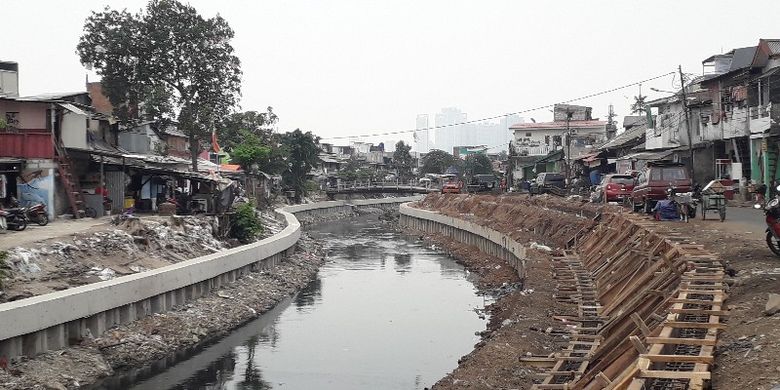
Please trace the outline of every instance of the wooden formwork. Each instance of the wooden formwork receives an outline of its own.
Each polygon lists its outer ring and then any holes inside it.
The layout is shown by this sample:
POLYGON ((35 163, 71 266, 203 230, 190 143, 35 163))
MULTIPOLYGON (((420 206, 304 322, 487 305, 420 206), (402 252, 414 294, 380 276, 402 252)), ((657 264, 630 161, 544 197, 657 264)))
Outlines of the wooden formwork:
POLYGON ((728 315, 722 302, 726 299, 723 266, 717 257, 700 246, 691 244, 689 239, 666 230, 663 226, 635 215, 625 214, 601 215, 601 222, 588 234, 578 233, 576 252, 566 251, 554 261, 555 273, 558 284, 557 300, 579 304, 579 320, 591 326, 579 327, 573 334, 569 347, 556 356, 557 362, 541 384, 535 385, 537 389, 701 389, 710 377, 709 371, 718 332, 722 328, 721 317, 728 315), (575 368, 572 358, 580 358, 575 368))

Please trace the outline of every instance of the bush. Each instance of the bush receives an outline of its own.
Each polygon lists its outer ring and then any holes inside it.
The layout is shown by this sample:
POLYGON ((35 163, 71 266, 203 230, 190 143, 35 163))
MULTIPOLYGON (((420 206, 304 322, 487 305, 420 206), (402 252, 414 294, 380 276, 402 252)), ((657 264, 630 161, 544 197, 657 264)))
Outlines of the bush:
POLYGON ((253 204, 246 203, 238 206, 236 209, 230 231, 230 236, 239 240, 241 243, 246 244, 255 241, 257 237, 263 230, 261 222, 256 213, 253 204))

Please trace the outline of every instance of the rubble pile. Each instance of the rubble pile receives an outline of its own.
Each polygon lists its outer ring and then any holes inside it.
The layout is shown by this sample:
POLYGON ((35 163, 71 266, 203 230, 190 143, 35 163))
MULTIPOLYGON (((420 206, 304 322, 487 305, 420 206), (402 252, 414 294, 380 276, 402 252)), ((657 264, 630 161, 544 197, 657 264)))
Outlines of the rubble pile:
POLYGON ((178 351, 188 350, 217 339, 237 327, 257 317, 274 306, 278 302, 306 286, 313 278, 324 259, 324 255, 320 245, 304 235, 295 254, 273 268, 250 273, 217 291, 186 304, 174 307, 170 311, 149 316, 128 324, 111 329, 99 337, 84 340, 81 345, 54 352, 50 352, 34 359, 10 362, 9 370, 0 370, 0 388, 10 390, 36 388, 62 389, 79 387, 73 383, 87 385, 115 372, 133 368, 141 368, 154 361, 171 356, 178 351), (57 375, 64 371, 69 375, 57 375))
POLYGON ((584 203, 546 195, 530 197, 523 195, 500 196, 484 195, 430 194, 418 203, 418 207, 438 211, 444 214, 472 221, 509 234, 518 242, 529 242, 534 241, 552 246, 561 247, 579 231, 593 227, 596 223, 591 219, 607 207, 600 204, 584 203))
MULTIPOLYGON (((143 271, 183 261, 222 250, 226 247, 213 233, 217 227, 215 217, 172 216, 167 218, 127 218, 111 229, 87 232, 64 238, 42 242, 26 248, 18 247, 8 250, 4 260, 6 271, 0 302, 16 300, 45 293, 143 271)), ((268 231, 275 231, 276 226, 268 231)))

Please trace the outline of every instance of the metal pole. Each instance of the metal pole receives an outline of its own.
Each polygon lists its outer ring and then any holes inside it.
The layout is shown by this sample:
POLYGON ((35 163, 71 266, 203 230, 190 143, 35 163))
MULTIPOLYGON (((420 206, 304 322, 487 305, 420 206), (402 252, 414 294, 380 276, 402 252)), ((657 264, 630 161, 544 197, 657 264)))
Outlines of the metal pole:
POLYGON ((571 147, 571 142, 570 125, 571 113, 567 110, 566 115, 567 113, 566 122, 566 144, 567 148, 566 155, 566 177, 569 182, 571 179, 571 160, 570 155, 571 147))
POLYGON ((691 183, 695 182, 694 158, 694 154, 692 146, 693 142, 691 129, 689 116, 687 104, 687 99, 685 89, 685 82, 681 68, 681 64, 678 67, 679 74, 680 76, 682 89, 681 90, 682 101, 685 118, 688 140, 689 162, 689 170, 691 181, 691 183))

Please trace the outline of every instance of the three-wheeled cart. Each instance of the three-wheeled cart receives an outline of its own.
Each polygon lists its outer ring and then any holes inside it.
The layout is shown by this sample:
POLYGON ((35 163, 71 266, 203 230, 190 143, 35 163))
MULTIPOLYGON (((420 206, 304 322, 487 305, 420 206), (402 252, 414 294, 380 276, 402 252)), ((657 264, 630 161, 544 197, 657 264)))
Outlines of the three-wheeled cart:
POLYGON ((724 194, 726 189, 724 186, 717 181, 713 180, 701 191, 701 216, 703 220, 705 220, 707 211, 717 211, 721 222, 725 221, 726 215, 726 198, 724 194))

